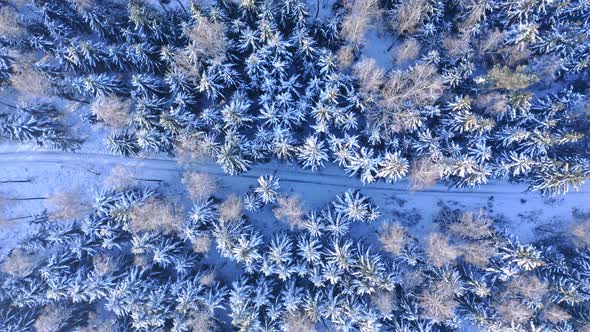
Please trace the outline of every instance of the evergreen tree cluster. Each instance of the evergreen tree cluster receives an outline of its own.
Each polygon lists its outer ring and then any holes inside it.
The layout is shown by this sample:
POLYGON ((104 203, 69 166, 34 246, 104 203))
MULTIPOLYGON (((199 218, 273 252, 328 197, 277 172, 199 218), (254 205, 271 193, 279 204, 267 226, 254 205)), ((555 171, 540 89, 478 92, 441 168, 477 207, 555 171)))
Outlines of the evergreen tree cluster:
POLYGON ((144 204, 158 194, 150 189, 128 189, 120 192, 106 191, 98 194, 93 205, 93 211, 83 220, 73 223, 49 222, 46 213, 36 217, 32 222, 36 230, 4 263, 4 270, 9 272, 2 277, 1 318, 3 331, 72 331, 77 327, 89 325, 89 329, 120 331, 137 330, 150 330, 173 326, 178 331, 189 331, 187 325, 198 326, 197 321, 202 321, 211 325, 213 312, 221 306, 228 291, 216 281, 204 281, 207 271, 212 268, 199 263, 203 254, 197 253, 178 235, 161 231, 134 232, 131 223, 133 207, 144 204), (112 324, 102 322, 111 316, 118 317, 112 324))
POLYGON ((18 107, 14 112, 6 114, 0 114, 0 136, 13 140, 21 142, 33 142, 40 146, 47 146, 51 148, 69 151, 73 151, 79 148, 80 142, 70 137, 67 133, 67 131, 57 118, 59 117, 59 112, 51 106, 42 104, 25 107, 18 107))
MULTIPOLYGON (((160 8, 143 1, 35 0, 33 5, 21 6, 9 1, 4 8, 5 15, 15 14, 15 25, 0 37, 0 81, 10 85, 19 70, 16 54, 35 53, 37 58, 30 69, 51 82, 51 91, 65 98, 94 103, 98 100, 122 98, 130 101, 122 126, 105 141, 112 152, 129 157, 141 152, 179 153, 188 149, 194 155, 213 157, 229 175, 246 171, 252 164, 273 159, 297 161, 301 166, 315 171, 332 161, 366 183, 424 177, 419 166, 430 165, 430 178, 446 180, 458 187, 474 187, 496 178, 528 183, 531 190, 560 195, 582 184, 590 172, 588 161, 587 115, 579 110, 587 96, 590 8, 586 1, 464 0, 449 1, 421 0, 352 2, 335 1, 332 16, 321 18, 302 0, 267 1, 251 0, 236 1, 220 0, 210 7, 201 7, 193 0, 190 7, 178 6, 176 10, 159 0, 160 8), (363 26, 371 18, 396 38, 393 67, 384 69, 364 55, 363 26)), ((86 116, 90 122, 108 122, 93 111, 86 116)))
MULTIPOLYGON (((590 324, 590 254, 587 245, 573 246, 565 242, 553 247, 539 243, 525 244, 494 226, 493 220, 482 213, 463 213, 443 206, 436 218, 441 230, 423 239, 415 238, 397 226, 381 232, 381 246, 372 246, 351 231, 360 222, 372 222, 380 214, 369 198, 357 191, 345 191, 323 209, 309 211, 295 227, 265 236, 252 224, 247 215, 229 216, 215 196, 194 201, 192 211, 174 224, 166 224, 162 213, 154 225, 150 218, 154 210, 149 208, 164 198, 152 189, 130 188, 118 191, 109 190, 97 194, 90 214, 76 222, 49 221, 45 213, 32 220, 35 231, 1 262, 0 320, 4 331, 71 331, 75 330, 120 331, 222 331, 305 331, 314 329, 360 331, 459 331, 468 324, 489 331, 581 331, 590 324), (197 243, 204 238, 212 238, 221 259, 213 265, 206 263, 197 243), (225 259, 234 262, 241 270, 234 276, 215 274, 225 259)), ((260 178, 260 185, 242 196, 241 201, 256 200, 262 205, 269 192, 279 189, 273 178, 260 178)))

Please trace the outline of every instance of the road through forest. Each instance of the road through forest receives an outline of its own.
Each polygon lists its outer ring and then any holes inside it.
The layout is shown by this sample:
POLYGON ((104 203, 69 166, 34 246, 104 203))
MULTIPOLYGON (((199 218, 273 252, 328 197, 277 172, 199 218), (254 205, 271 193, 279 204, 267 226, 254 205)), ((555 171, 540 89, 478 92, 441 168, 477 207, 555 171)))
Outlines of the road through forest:
MULTIPOLYGON (((357 177, 350 177, 342 170, 334 166, 330 166, 317 172, 313 172, 299 168, 295 165, 275 162, 254 165, 250 170, 242 174, 231 176, 223 172, 220 166, 213 161, 193 162, 189 165, 181 165, 171 158, 128 158, 109 154, 50 151, 14 151, 10 152, 0 152, 0 170, 3 165, 18 165, 49 164, 77 166, 102 166, 106 168, 133 163, 138 163, 137 168, 142 172, 148 171, 155 172, 181 172, 188 169, 204 172, 223 178, 229 177, 236 178, 257 178, 262 175, 275 174, 283 182, 299 183, 320 186, 331 186, 360 189, 371 191, 389 191, 393 193, 418 195, 423 194, 442 194, 455 196, 474 195, 522 195, 526 189, 525 185, 497 181, 493 181, 478 188, 468 189, 462 189, 450 188, 444 184, 440 183, 432 187, 417 192, 408 190, 408 181, 402 181, 391 184, 381 182, 363 185, 357 177)), ((566 195, 587 195, 590 199, 590 186, 586 185, 578 191, 573 190, 566 195)), ((5 181, 0 173, 0 181, 5 181)), ((92 167, 86 170, 92 172, 92 167)))
MULTIPOLYGON (((408 182, 362 184, 358 177, 350 177, 341 168, 331 165, 317 172, 302 169, 295 164, 274 162, 255 165, 247 172, 232 176, 224 173, 220 166, 213 161, 205 161, 183 165, 170 158, 163 156, 147 158, 127 158, 95 151, 67 152, 41 150, 9 144, 0 146, 0 197, 5 199, 4 210, 0 205, 0 219, 17 221, 12 227, 0 227, 0 255, 22 238, 27 229, 27 217, 40 212, 47 207, 45 199, 57 190, 77 190, 90 202, 94 192, 104 189, 104 182, 115 166, 124 166, 131 170, 135 178, 148 180, 142 184, 160 187, 166 195, 174 195, 187 200, 180 180, 183 172, 190 170, 209 173, 220 179, 222 186, 220 197, 225 197, 231 193, 241 194, 257 184, 256 179, 263 175, 273 174, 279 178, 282 193, 290 195, 297 194, 312 208, 322 208, 337 195, 350 188, 359 189, 379 206, 384 219, 404 219, 409 212, 416 223, 416 232, 424 233, 437 228, 433 220, 442 203, 450 202, 460 209, 475 209, 484 208, 500 217, 508 228, 525 239, 534 239, 533 229, 542 225, 561 229, 571 220, 573 211, 584 211, 590 201, 590 185, 586 185, 578 191, 572 191, 565 196, 549 199, 536 192, 526 192, 526 185, 494 181, 478 188, 468 189, 449 188, 444 183, 416 192, 408 190, 408 182)), ((253 217, 259 220, 263 227, 272 227, 274 220, 270 211, 263 214, 257 213, 253 217)))

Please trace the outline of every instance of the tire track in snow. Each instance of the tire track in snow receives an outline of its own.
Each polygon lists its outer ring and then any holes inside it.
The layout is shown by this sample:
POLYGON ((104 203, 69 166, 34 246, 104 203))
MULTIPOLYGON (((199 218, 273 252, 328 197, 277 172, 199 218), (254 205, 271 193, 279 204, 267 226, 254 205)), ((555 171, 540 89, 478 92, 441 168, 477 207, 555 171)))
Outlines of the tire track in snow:
MULTIPOLYGON (((430 194, 459 195, 525 195, 526 186, 521 184, 512 184, 505 182, 494 181, 475 189, 462 189, 448 188, 442 184, 438 184, 426 190, 414 191, 408 190, 408 181, 402 181, 392 184, 381 183, 363 184, 357 177, 350 177, 342 170, 335 166, 331 166, 318 172, 314 172, 297 169, 293 166, 275 162, 254 165, 250 170, 243 174, 231 176, 223 172, 220 166, 213 161, 199 162, 193 162, 187 167, 178 164, 173 158, 129 158, 103 153, 84 153, 52 151, 21 151, 19 152, 0 152, 0 164, 14 164, 47 163, 81 167, 92 173, 92 171, 86 167, 94 165, 108 166, 125 165, 132 165, 139 170, 147 170, 161 172, 176 172, 180 173, 187 169, 210 173, 222 178, 242 178, 255 179, 262 175, 275 174, 283 182, 358 189, 369 191, 384 191, 414 195, 430 194)), ((590 194, 589 186, 585 186, 579 191, 572 191, 566 195, 586 195, 590 194)))

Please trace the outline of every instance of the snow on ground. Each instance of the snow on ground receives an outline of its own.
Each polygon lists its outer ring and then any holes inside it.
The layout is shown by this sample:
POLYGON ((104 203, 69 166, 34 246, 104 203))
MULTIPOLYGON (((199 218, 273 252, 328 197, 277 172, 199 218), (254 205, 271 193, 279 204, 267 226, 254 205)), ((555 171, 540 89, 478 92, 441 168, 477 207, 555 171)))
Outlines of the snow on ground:
MULTIPOLYGON (((30 217, 47 208, 47 198, 52 192, 63 190, 79 192, 85 202, 91 202, 96 192, 104 188, 104 182, 115 166, 127 166, 142 185, 156 186, 169 197, 184 203, 188 214, 191 205, 180 182, 183 171, 190 170, 209 173, 219 178, 223 187, 218 196, 223 198, 231 193, 242 194, 256 185, 259 175, 275 174, 280 180, 282 194, 300 196, 310 210, 323 208, 339 194, 350 188, 359 190, 373 200, 380 209, 381 219, 373 224, 353 224, 351 231, 353 236, 375 244, 380 223, 387 221, 398 221, 407 226, 411 234, 420 239, 439 227, 432 221, 443 205, 464 210, 485 209, 498 220, 499 226, 518 236, 525 243, 544 237, 563 235, 571 223, 590 210, 586 202, 590 201, 590 184, 580 190, 555 199, 547 199, 536 193, 525 192, 525 185, 494 182, 472 190, 450 189, 442 183, 423 191, 410 192, 406 180, 395 184, 377 183, 364 186, 359 179, 348 177, 341 168, 331 165, 315 173, 289 163, 272 162, 254 166, 250 171, 238 176, 228 176, 213 160, 194 163, 189 166, 181 165, 167 156, 143 156, 131 159, 112 155, 105 149, 104 140, 110 130, 79 121, 87 110, 86 105, 58 100, 57 105, 65 114, 63 120, 73 136, 84 140, 82 149, 74 153, 52 151, 30 145, 5 143, 0 146, 0 220, 6 220, 0 227, 0 258, 26 236, 30 217)), ((247 214, 250 221, 267 239, 274 232, 287 230, 288 226, 274 218, 270 206, 259 212, 247 214)), ((230 261, 221 259, 215 250, 211 250, 205 262, 216 265, 218 276, 228 282, 240 272, 238 266, 230 261)), ((391 43, 391 38, 372 29, 367 33, 372 44, 378 40, 381 48, 386 49, 391 43)), ((384 68, 391 68, 387 63, 390 59, 383 50, 364 54, 376 58, 384 68)))
POLYGON ((333 11, 332 9, 336 0, 306 0, 307 6, 309 12, 310 18, 315 19, 316 17, 319 19, 325 19, 333 16, 333 11))
POLYGON ((387 70, 394 68, 393 61, 392 51, 388 48, 394 43, 399 43, 398 42, 391 33, 387 32, 382 26, 377 26, 369 29, 365 34, 365 46, 362 50, 362 56, 374 59, 380 67, 387 70))
MULTIPOLYGON (((136 178, 161 181, 138 181, 146 185, 157 186, 169 196, 178 198, 189 205, 180 181, 183 170, 189 169, 212 174, 221 180, 223 187, 220 197, 224 197, 231 193, 241 194, 257 184, 257 178, 262 175, 274 174, 280 179, 281 191, 285 194, 298 194, 310 209, 322 208, 339 194, 349 188, 359 189, 380 207, 381 221, 396 220, 406 224, 412 234, 419 238, 438 228, 433 221, 442 204, 466 210, 486 209, 489 213, 497 217, 501 225, 527 243, 543 236, 564 230, 573 219, 572 213, 576 211, 577 216, 590 210, 585 210, 590 197, 590 185, 586 185, 578 192, 572 192, 563 197, 548 200, 537 193, 525 192, 525 185, 494 182, 472 190, 449 189, 443 183, 419 192, 409 192, 405 181, 393 184, 379 183, 364 185, 356 178, 350 178, 339 168, 331 166, 314 173, 289 164, 274 162, 254 166, 250 171, 238 176, 228 176, 215 162, 205 161, 185 167, 166 157, 159 157, 130 159, 111 155, 98 151, 85 151, 74 153, 65 153, 3 143, 0 147, 0 193, 6 202, 2 217, 12 221, 0 228, 0 253, 5 253, 26 234, 28 217, 42 211, 46 206, 46 198, 54 191, 64 189, 80 191, 84 198, 91 201, 94 193, 102 188, 104 180, 115 166, 125 165, 134 171, 136 178)), ((266 237, 278 230, 286 230, 287 226, 274 219, 268 206, 263 212, 248 215, 250 220, 266 237)), ((379 222, 370 225, 362 224, 355 225, 352 233, 371 242, 375 239, 375 232, 379 226, 379 222)))
MULTIPOLYGON (((29 228, 28 221, 31 215, 41 212, 46 206, 46 198, 54 191, 62 189, 79 191, 86 202, 91 201, 95 192, 103 189, 103 183, 114 167, 122 165, 129 168, 142 185, 156 186, 170 198, 180 200, 190 212, 190 205, 180 181, 183 171, 193 170, 212 174, 221 180, 222 189, 218 196, 223 198, 232 193, 241 194, 257 184, 260 175, 275 174, 280 180, 281 192, 288 195, 297 194, 304 200, 307 208, 314 209, 323 208, 339 194, 348 189, 360 189, 363 194, 371 198, 380 209, 381 219, 373 224, 352 224, 351 235, 377 247, 377 231, 383 221, 398 221, 407 226, 411 234, 420 240, 439 226, 432 221, 442 205, 465 210, 484 209, 499 220, 500 225, 526 243, 547 236, 559 236, 566 232, 571 222, 590 211, 586 202, 590 201, 590 185, 583 186, 581 190, 556 199, 545 199, 537 193, 525 192, 525 185, 494 182, 473 190, 448 189, 444 184, 438 184, 429 189, 417 192, 410 192, 406 181, 393 184, 379 183, 364 185, 356 178, 350 178, 339 167, 329 166, 315 173, 302 169, 296 165, 276 162, 257 165, 244 174, 237 176, 225 175, 220 167, 212 161, 205 161, 187 166, 180 165, 173 159, 162 156, 129 159, 108 154, 101 141, 105 133, 99 128, 83 146, 82 151, 73 153, 46 150, 26 145, 0 144, 0 197, 6 199, 4 210, 0 205, 0 219, 10 220, 0 227, 0 258, 25 237, 29 228)), ((217 279, 230 284, 242 271, 237 264, 220 256, 216 249, 211 249, 202 262, 215 267, 217 279)), ((271 207, 267 207, 261 211, 247 214, 249 220, 267 239, 275 232, 288 230, 288 226, 273 217, 271 207)), ((464 326, 463 331, 478 331, 475 327, 464 326)))

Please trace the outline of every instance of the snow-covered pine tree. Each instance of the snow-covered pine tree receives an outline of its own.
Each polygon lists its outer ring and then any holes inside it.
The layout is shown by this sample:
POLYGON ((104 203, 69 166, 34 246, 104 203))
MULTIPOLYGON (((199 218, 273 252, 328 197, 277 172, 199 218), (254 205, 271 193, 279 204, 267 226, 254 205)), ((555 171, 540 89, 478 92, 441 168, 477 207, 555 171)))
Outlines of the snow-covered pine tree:
POLYGON ((280 187, 279 184, 279 180, 272 175, 268 175, 266 176, 261 176, 258 180, 259 186, 254 189, 254 192, 257 193, 262 201, 262 203, 267 204, 275 202, 278 197, 278 191, 280 187))
POLYGON ((80 142, 72 137, 69 136, 64 127, 57 118, 58 114, 54 107, 50 105, 39 104, 30 106, 20 107, 14 112, 9 114, 5 113, 0 114, 0 134, 5 138, 16 141, 25 143, 32 142, 40 146, 47 146, 53 149, 57 149, 67 151, 73 151, 79 148, 80 142))

